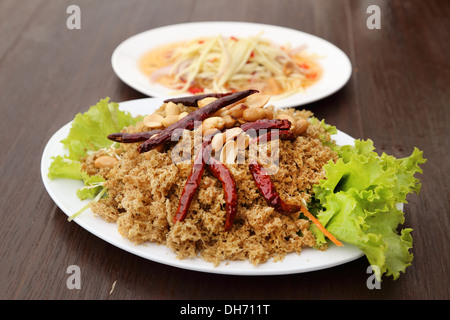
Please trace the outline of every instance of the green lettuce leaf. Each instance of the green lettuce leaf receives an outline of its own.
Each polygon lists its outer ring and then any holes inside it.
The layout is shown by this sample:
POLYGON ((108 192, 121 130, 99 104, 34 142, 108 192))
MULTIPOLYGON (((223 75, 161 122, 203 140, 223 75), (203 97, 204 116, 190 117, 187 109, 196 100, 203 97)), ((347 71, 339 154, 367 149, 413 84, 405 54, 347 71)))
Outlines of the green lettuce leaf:
POLYGON ((120 111, 118 103, 109 102, 109 97, 101 100, 95 105, 89 108, 87 112, 77 114, 72 123, 71 128, 67 137, 61 141, 68 151, 67 155, 54 157, 49 169, 48 176, 51 179, 73 179, 83 181, 84 186, 77 191, 77 196, 82 200, 95 197, 103 188, 104 178, 98 175, 90 176, 81 169, 81 160, 90 152, 94 152, 111 146, 113 142, 106 138, 108 134, 121 131, 124 127, 136 124, 141 118, 132 116, 128 112, 120 111))
POLYGON ((85 186, 77 190, 77 197, 82 200, 93 198, 103 189, 103 182, 105 182, 105 180, 102 176, 96 175, 90 176, 82 170, 83 181, 85 186))
POLYGON ((135 125, 138 119, 133 117, 127 112, 119 110, 119 105, 113 102, 109 102, 109 97, 101 100, 95 105, 91 107, 87 112, 77 114, 74 119, 69 133, 67 137, 61 141, 69 152, 68 158, 75 160, 79 160, 90 151, 96 151, 100 149, 109 147, 112 143, 107 137, 108 134, 122 130, 125 126, 135 125))
POLYGON ((60 156, 52 157, 52 162, 49 168, 48 177, 53 180, 59 178, 65 179, 69 179, 82 180, 83 178, 81 171, 81 164, 79 161, 71 160, 59 155, 60 156))
MULTIPOLYGON (((378 279, 384 274, 397 279, 401 272, 405 272, 405 268, 411 264, 413 256, 410 252, 412 245, 411 228, 400 228, 404 221, 404 212, 397 207, 402 203, 406 203, 406 196, 411 192, 419 193, 421 186, 419 179, 415 178, 415 173, 423 173, 419 165, 426 162, 421 151, 415 148, 412 154, 408 157, 400 159, 384 154, 380 156, 374 151, 373 142, 369 140, 365 141, 355 140, 355 146, 349 146, 335 147, 340 158, 336 163, 330 162, 325 167, 327 177, 314 187, 315 201, 320 203, 322 209, 318 211, 317 216, 326 229, 341 241, 355 245, 363 251, 376 272, 378 279)), ((317 228, 310 228, 317 236, 318 245, 325 243, 325 238, 317 228)))
POLYGON ((95 197, 103 188, 103 182, 106 180, 101 176, 97 175, 89 176, 86 172, 82 171, 80 162, 60 156, 52 157, 53 160, 51 164, 49 169, 48 176, 51 179, 70 179, 83 181, 84 186, 77 191, 77 195, 80 200, 83 200, 95 197))

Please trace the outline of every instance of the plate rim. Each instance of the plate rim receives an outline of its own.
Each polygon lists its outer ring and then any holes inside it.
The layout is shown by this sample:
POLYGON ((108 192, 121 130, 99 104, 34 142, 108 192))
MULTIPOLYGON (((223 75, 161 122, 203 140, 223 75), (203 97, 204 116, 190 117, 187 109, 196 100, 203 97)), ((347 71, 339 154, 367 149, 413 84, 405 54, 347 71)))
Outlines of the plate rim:
MULTIPOLYGON (((191 259, 178 259, 174 253, 167 247, 151 243, 145 243, 140 245, 136 245, 126 238, 119 234, 116 223, 109 223, 98 217, 89 209, 83 215, 89 214, 101 224, 107 225, 107 228, 112 228, 114 233, 117 233, 120 241, 113 239, 110 235, 103 233, 94 226, 88 224, 82 219, 79 216, 72 221, 84 229, 102 240, 114 246, 132 254, 151 261, 178 268, 188 270, 207 273, 228 275, 251 276, 267 276, 297 274, 328 269, 340 265, 356 260, 364 256, 364 252, 352 245, 346 243, 344 247, 339 248, 332 245, 324 253, 330 250, 342 250, 346 245, 348 249, 355 251, 344 259, 340 259, 322 266, 313 265, 300 268, 294 268, 290 267, 286 269, 271 268, 271 266, 283 263, 284 260, 272 263, 272 259, 255 267, 248 260, 238 261, 224 261, 217 267, 199 257, 191 259), (155 248, 161 247, 166 251, 166 257, 145 254, 142 248, 149 248, 155 248), (246 268, 228 269, 225 267, 230 264, 241 264, 246 268)), ((55 148, 55 144, 59 144, 65 133, 69 131, 72 121, 70 121, 58 129, 50 138, 47 142, 42 153, 40 167, 42 181, 46 190, 50 197, 66 216, 73 214, 75 210, 70 208, 63 200, 58 198, 51 187, 49 182, 54 181, 47 178, 51 156, 55 156, 60 154, 51 154, 51 149, 55 148)), ((120 102, 118 107, 122 110, 128 111, 134 105, 138 105, 147 102, 161 103, 165 98, 143 98, 120 102)), ((285 258, 302 259, 302 255, 305 255, 305 250, 310 253, 314 252, 320 254, 321 251, 311 248, 304 248, 300 254, 292 253, 288 254, 285 258)), ((354 141, 355 139, 347 134, 338 130, 338 134, 347 139, 354 141)), ((86 200, 82 201, 78 200, 80 208, 90 201, 86 200)), ((66 179, 60 179, 68 181, 73 181, 66 179)), ((156 105, 151 108, 157 108, 156 105)))
MULTIPOLYGON (((187 26, 191 27, 213 25, 233 25, 237 26, 241 25, 250 28, 265 28, 269 30, 276 30, 294 33, 310 38, 327 45, 339 56, 340 62, 342 62, 346 71, 345 75, 340 78, 332 88, 327 90, 323 93, 308 97, 300 93, 294 95, 281 100, 275 103, 277 107, 284 108, 303 106, 321 100, 334 94, 345 86, 349 81, 353 73, 353 67, 350 58, 341 48, 329 41, 316 35, 299 30, 279 25, 270 24, 264 23, 240 21, 201 21, 185 22, 165 25, 142 31, 130 36, 118 44, 113 51, 110 61, 113 71, 120 80, 130 87, 137 91, 150 97, 167 97, 166 93, 163 94, 141 85, 135 82, 124 75, 120 65, 120 55, 126 46, 149 33, 157 33, 172 29, 182 28, 187 26), (293 97, 303 98, 300 103, 294 103, 295 99, 293 97)), ((184 94, 173 95, 173 97, 185 95, 189 95, 189 93, 182 93, 184 94)), ((174 40, 170 40, 168 43, 174 40)))

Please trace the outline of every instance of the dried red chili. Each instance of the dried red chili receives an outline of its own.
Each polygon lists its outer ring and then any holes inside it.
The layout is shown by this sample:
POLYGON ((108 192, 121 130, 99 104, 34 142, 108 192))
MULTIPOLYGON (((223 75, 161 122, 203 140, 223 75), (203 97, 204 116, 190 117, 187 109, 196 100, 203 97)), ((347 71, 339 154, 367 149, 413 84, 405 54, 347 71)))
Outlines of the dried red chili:
MULTIPOLYGON (((343 244, 330 233, 324 227, 307 209, 306 207, 300 205, 290 204, 283 201, 277 191, 270 177, 261 164, 256 161, 252 161, 249 166, 250 171, 259 191, 269 205, 274 208, 278 212, 284 214, 291 214, 300 211, 318 227, 321 232, 326 236, 337 246, 343 246, 343 244)), ((270 139, 276 136, 282 139, 285 138, 291 138, 291 134, 284 135, 284 133, 280 135, 269 135, 266 137, 270 139)), ((251 143, 255 141, 255 138, 251 143)))
POLYGON ((221 182, 224 192, 224 196, 226 204, 226 212, 225 231, 228 231, 232 228, 237 211, 237 193, 235 181, 230 171, 225 164, 217 160, 210 156, 208 163, 208 167, 210 172, 221 182))
MULTIPOLYGON (((300 211, 301 207, 296 205, 287 203, 282 200, 275 187, 270 176, 263 167, 257 160, 253 160, 249 165, 250 171, 259 191, 269 205, 282 214, 289 214, 300 211)), ((281 130, 274 130, 253 139, 250 143, 251 144, 258 142, 264 138, 264 140, 269 141, 274 138, 294 140, 296 137, 292 131, 285 129, 281 130)), ((286 120, 289 124, 290 128, 290 121, 286 120)), ((285 121, 282 125, 286 126, 285 121)))
POLYGON ((293 131, 283 129, 285 130, 274 130, 258 136, 252 140, 251 140, 249 144, 252 144, 257 143, 261 141, 265 141, 264 142, 272 140, 274 138, 278 138, 282 140, 288 140, 293 141, 297 138, 298 134, 297 136, 293 131))
POLYGON ((195 159, 193 164, 192 169, 185 184, 181 194, 177 211, 174 217, 174 222, 184 220, 186 216, 189 209, 191 203, 193 199, 196 194, 201 181, 206 163, 203 155, 203 151, 209 142, 209 140, 202 145, 201 149, 195 159))
POLYGON ((191 96, 180 97, 176 98, 172 98, 164 100, 164 103, 172 102, 175 103, 180 103, 186 106, 197 107, 198 105, 197 106, 198 101, 199 101, 205 98, 211 97, 220 98, 232 94, 232 92, 227 92, 229 93, 215 93, 199 94, 191 96))
POLYGON ((174 217, 174 222, 184 220, 194 197, 200 184, 205 167, 207 166, 209 170, 221 183, 224 191, 224 195, 226 203, 226 212, 225 231, 229 231, 233 224, 237 210, 237 192, 234 179, 229 169, 222 163, 211 156, 210 142, 212 137, 209 137, 202 145, 196 157, 190 174, 186 182, 181 194, 177 211, 174 217))
POLYGON ((153 130, 144 132, 134 133, 124 133, 126 132, 113 133, 107 136, 108 139, 116 142, 125 143, 131 143, 142 142, 147 140, 153 136, 161 132, 162 130, 160 129, 156 129, 158 130, 153 130))
POLYGON ((270 177, 262 166, 256 161, 254 161, 248 165, 253 178, 261 194, 267 202, 269 206, 273 207, 277 212, 284 214, 289 214, 294 213, 300 211, 301 207, 297 205, 287 203, 282 200, 275 187, 270 177))
MULTIPOLYGON (((186 216, 187 212, 200 184, 205 166, 207 166, 209 170, 222 184, 226 205, 226 214, 225 231, 231 230, 237 211, 237 192, 234 178, 226 165, 211 157, 211 149, 210 142, 213 136, 209 136, 202 145, 197 156, 191 172, 183 189, 178 208, 174 218, 174 222, 183 220, 186 216)), ((273 119, 275 120, 263 120, 249 124, 244 125, 245 130, 255 129, 257 133, 260 129, 277 129, 282 128, 283 130, 271 131, 262 136, 271 139, 275 137, 282 139, 294 139, 292 132, 288 130, 290 127, 290 122, 286 120, 273 119)), ((265 197, 271 195, 278 195, 268 175, 264 176, 261 174, 263 169, 259 165, 250 165, 250 169, 260 191, 265 197)), ((269 203, 276 207, 276 211, 280 210, 285 213, 293 209, 290 205, 283 202, 280 198, 276 196, 272 198, 268 198, 269 203)), ((297 212, 300 208, 295 207, 297 212)))
POLYGON ((270 120, 266 119, 261 119, 263 120, 258 120, 254 122, 248 122, 244 124, 241 125, 241 129, 245 132, 252 130, 258 131, 264 129, 268 130, 277 129, 281 130, 288 129, 292 126, 289 120, 285 119, 272 119, 270 120))

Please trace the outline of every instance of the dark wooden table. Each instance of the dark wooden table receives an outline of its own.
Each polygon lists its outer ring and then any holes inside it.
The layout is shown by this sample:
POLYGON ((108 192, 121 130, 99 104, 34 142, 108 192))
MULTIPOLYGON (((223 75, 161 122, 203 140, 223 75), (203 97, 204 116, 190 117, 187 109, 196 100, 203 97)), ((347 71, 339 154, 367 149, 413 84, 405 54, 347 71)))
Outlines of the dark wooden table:
POLYGON ((0 182, 1 208, 0 237, 0 299, 32 300, 37 299, 276 299, 414 299, 429 300, 450 298, 449 178, 450 68, 448 56, 450 32, 450 1, 419 1, 295 0, 236 0, 218 1, 196 0, 133 0, 97 1, 0 0, 0 119, 1 123, 0 182), (262 277, 217 275, 184 270, 149 261, 119 249, 94 236, 76 224, 67 222, 67 218, 47 194, 40 176, 40 161, 44 146, 55 131, 102 98, 109 96, 117 102, 145 97, 118 80, 112 69, 110 59, 115 46, 134 34, 160 26, 193 21, 217 21, 221 20, 257 22, 284 26, 320 36, 340 47, 350 58, 354 69, 350 80, 344 88, 331 96, 308 106, 316 115, 356 138, 373 139, 378 150, 399 157, 408 156, 415 146, 421 149, 428 160, 420 177, 423 184, 421 193, 408 198, 405 226, 414 228, 414 262, 398 280, 384 279, 380 289, 370 289, 366 286, 368 261, 364 258, 326 270, 291 275, 262 277), (77 4, 81 10, 81 29, 69 30, 66 25, 69 14, 65 12, 70 4, 77 4), (365 12, 372 3, 381 9, 381 29, 367 29, 366 22, 370 15, 365 12), (66 284, 69 265, 79 265, 82 280, 80 289, 69 289, 66 284))

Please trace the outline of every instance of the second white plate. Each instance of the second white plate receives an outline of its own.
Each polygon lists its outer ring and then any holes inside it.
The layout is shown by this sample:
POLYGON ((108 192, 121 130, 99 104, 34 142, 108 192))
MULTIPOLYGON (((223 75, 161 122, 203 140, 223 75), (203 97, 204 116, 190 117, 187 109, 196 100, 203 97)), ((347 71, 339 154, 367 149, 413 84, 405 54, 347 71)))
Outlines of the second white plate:
POLYGON ((296 30, 278 26, 243 22, 194 22, 166 26, 146 31, 133 36, 124 41, 114 50, 111 60, 113 70, 122 81, 139 92, 154 97, 166 97, 171 96, 171 90, 161 85, 152 82, 139 70, 138 61, 143 54, 161 45, 204 36, 214 36, 218 35, 229 36, 251 36, 263 32, 262 36, 280 45, 290 44, 294 47, 306 44, 308 52, 315 53, 321 56, 320 62, 324 71, 323 75, 319 81, 301 93, 295 94, 283 99, 272 99, 272 103, 277 107, 281 108, 298 106, 313 102, 333 94, 344 86, 348 81, 352 72, 352 66, 348 57, 342 50, 324 39, 296 30))

